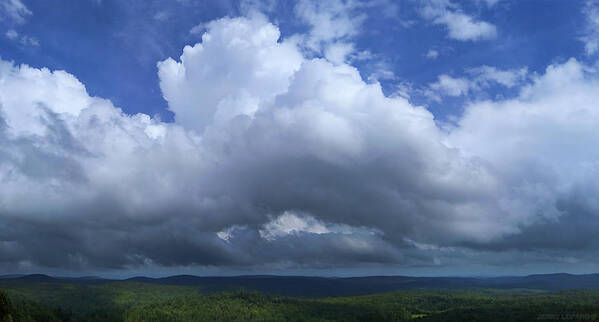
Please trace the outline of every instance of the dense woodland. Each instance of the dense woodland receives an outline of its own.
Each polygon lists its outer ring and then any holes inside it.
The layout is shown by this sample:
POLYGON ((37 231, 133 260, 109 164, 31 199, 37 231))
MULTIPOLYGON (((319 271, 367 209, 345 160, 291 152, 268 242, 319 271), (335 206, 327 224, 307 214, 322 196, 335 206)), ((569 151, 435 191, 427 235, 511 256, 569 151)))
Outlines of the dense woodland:
POLYGON ((0 286, 0 321, 211 321, 215 320, 232 321, 388 321, 514 321, 553 320, 586 321, 599 320, 599 291, 581 290, 553 292, 528 290, 412 290, 351 297, 307 298, 277 296, 242 290, 228 292, 206 293, 199 287, 163 285, 127 282, 113 282, 99 285, 41 283, 6 284, 0 286))

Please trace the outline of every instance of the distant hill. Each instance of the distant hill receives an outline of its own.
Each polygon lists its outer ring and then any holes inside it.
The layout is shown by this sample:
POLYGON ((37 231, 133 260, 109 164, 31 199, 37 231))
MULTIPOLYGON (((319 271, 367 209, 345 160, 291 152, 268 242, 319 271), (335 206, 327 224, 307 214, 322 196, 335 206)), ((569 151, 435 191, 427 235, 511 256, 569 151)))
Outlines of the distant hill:
POLYGON ((41 274, 33 274, 29 275, 26 275, 18 277, 11 279, 12 280, 24 282, 41 283, 50 283, 58 281, 58 279, 47 275, 41 274))
POLYGON ((513 277, 475 278, 453 277, 420 277, 398 276, 382 276, 339 278, 309 277, 297 276, 248 276, 226 277, 200 277, 187 275, 173 276, 160 278, 137 277, 128 280, 139 282, 172 285, 179 285, 198 286, 208 291, 218 291, 240 289, 256 290, 268 293, 295 296, 333 296, 371 294, 375 293, 411 289, 456 289, 479 288, 514 289, 522 288, 554 291, 572 289, 599 289, 599 274, 578 275, 566 274, 546 274, 513 277))
POLYGON ((31 284, 40 283, 51 283, 74 284, 100 284, 112 281, 114 280, 104 279, 100 277, 89 276, 79 277, 55 277, 43 274, 39 274, 21 275, 16 274, 14 275, 8 275, 0 276, 0 285, 3 284, 27 283, 31 284))
POLYGON ((0 278, 0 284, 27 283, 102 284, 118 281, 170 285, 196 286, 203 292, 213 292, 237 290, 241 289, 258 291, 270 294, 312 297, 361 295, 412 289, 463 289, 482 288, 505 289, 530 289, 554 291, 573 289, 599 289, 599 274, 578 275, 559 273, 522 276, 516 276, 485 278, 451 277, 420 277, 398 276, 379 276, 340 278, 296 276, 272 276, 266 275, 252 276, 204 277, 189 275, 179 275, 160 278, 153 278, 140 276, 122 280, 111 280, 92 276, 78 278, 66 277, 53 277, 41 274, 7 277, 0 278))
POLYGON ((0 275, 0 279, 9 278, 15 278, 25 276, 25 274, 10 274, 8 275, 0 275))

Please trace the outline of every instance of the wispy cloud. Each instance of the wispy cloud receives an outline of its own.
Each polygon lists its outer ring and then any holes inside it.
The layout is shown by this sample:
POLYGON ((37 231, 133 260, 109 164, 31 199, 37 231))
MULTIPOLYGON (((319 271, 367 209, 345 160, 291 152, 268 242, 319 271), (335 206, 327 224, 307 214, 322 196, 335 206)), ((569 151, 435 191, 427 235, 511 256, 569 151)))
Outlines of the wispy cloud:
POLYGON ((479 21, 462 11, 459 6, 447 0, 426 0, 421 10, 422 16, 434 24, 444 25, 447 29, 449 38, 461 41, 473 41, 489 39, 494 39, 497 35, 497 29, 495 25, 484 21, 479 21))
POLYGON ((13 40, 18 37, 18 32, 13 29, 9 29, 5 34, 6 37, 12 40, 13 40))
POLYGON ((585 35, 581 39, 585 44, 585 50, 588 55, 592 55, 599 52, 599 1, 595 0, 587 0, 583 10, 586 20, 586 26, 585 35))
POLYGON ((430 49, 425 55, 426 58, 433 59, 433 60, 437 58, 438 58, 439 54, 438 50, 430 49))
POLYGON ((8 20, 11 22, 18 24, 24 24, 28 16, 32 15, 32 12, 25 5, 21 0, 0 0, 0 20, 8 20))
POLYGON ((523 84, 528 74, 527 68, 503 70, 490 66, 483 66, 466 70, 468 77, 455 77, 445 74, 439 76, 437 81, 429 85, 429 90, 425 90, 426 95, 438 102, 442 101, 442 96, 461 96, 480 91, 487 88, 493 84, 497 84, 509 88, 523 84))

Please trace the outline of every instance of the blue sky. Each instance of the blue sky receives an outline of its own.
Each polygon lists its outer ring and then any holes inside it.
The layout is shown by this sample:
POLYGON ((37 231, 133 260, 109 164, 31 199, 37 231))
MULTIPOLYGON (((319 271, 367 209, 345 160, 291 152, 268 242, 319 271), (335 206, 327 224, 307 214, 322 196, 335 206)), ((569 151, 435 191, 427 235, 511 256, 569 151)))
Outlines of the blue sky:
POLYGON ((222 1, 182 0, 163 1, 119 0, 44 1, 0 0, 0 270, 7 273, 39 272, 76 275, 265 274, 356 275, 385 274, 440 275, 498 275, 559 272, 584 273, 599 271, 599 161, 599 60, 599 1, 432 0, 222 1))

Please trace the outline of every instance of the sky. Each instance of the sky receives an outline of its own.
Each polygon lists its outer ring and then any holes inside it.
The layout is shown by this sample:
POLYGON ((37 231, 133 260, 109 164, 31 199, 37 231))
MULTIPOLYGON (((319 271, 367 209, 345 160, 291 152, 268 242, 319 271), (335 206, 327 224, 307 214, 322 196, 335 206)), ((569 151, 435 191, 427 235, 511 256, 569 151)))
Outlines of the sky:
POLYGON ((562 272, 599 273, 599 1, 515 0, 331 0, 323 1, 91 0, 69 1, 0 0, 0 274, 22 273, 124 277, 136 275, 162 276, 177 274, 214 275, 265 274, 339 276, 386 275, 445 276, 488 276, 562 272))

